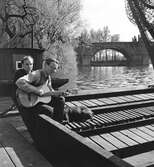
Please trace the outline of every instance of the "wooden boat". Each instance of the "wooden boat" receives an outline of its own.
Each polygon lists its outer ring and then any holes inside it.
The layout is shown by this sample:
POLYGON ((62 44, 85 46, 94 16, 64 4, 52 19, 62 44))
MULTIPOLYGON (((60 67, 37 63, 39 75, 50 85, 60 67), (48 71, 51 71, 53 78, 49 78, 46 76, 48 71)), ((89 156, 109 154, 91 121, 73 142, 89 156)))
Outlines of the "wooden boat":
MULTIPOLYGON (((84 105, 92 110, 94 114, 94 118, 91 120, 87 120, 83 122, 73 122, 61 124, 44 115, 39 115, 35 123, 35 131, 34 140, 38 148, 44 155, 50 161, 56 160, 61 166, 99 167, 129 167, 134 166, 138 167, 145 166, 150 167, 154 166, 154 89, 139 89, 137 90, 132 90, 103 93, 92 93, 88 95, 81 95, 71 96, 66 99, 66 103, 70 108, 74 106, 84 105)), ((138 3, 140 1, 128 0, 127 2, 129 18, 138 25, 141 35, 150 57, 153 65, 154 65, 153 48, 147 37, 147 30, 153 39, 154 35, 152 24, 148 20, 146 12, 154 9, 152 5, 151 1, 138 3)))
POLYGON ((34 140, 37 147, 46 158, 53 163, 53 161, 58 162, 60 166, 64 166, 97 167, 111 167, 113 166, 118 167, 147 166, 154 165, 154 99, 154 89, 142 89, 126 90, 107 92, 92 92, 88 94, 81 94, 68 96, 66 99, 66 105, 70 107, 81 105, 85 105, 93 111, 94 115, 93 120, 90 119, 83 122, 79 122, 59 123, 44 115, 39 115, 37 119, 35 119, 35 134, 32 134, 34 140))

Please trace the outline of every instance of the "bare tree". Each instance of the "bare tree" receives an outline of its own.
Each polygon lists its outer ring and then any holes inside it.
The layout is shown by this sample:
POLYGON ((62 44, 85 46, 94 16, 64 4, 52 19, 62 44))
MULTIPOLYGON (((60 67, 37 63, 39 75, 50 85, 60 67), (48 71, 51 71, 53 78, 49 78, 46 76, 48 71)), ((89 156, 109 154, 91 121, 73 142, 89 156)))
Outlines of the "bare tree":
POLYGON ((142 39, 146 47, 153 64, 154 66, 154 58, 153 56, 154 48, 151 43, 149 38, 149 34, 154 41, 154 5, 153 0, 126 0, 126 9, 129 20, 138 26, 142 39))
POLYGON ((80 1, 78 0, 5 0, 7 1, 0 0, 0 42, 1 40, 0 47, 21 47, 21 44, 29 39, 34 36, 34 40, 38 47, 41 48, 48 47, 57 41, 65 42, 76 35, 79 31, 82 24, 79 13, 81 8, 80 1), (46 46, 42 45, 46 42, 46 46))
POLYGON ((81 8, 80 1, 78 0, 39 0, 37 4, 41 12, 40 18, 35 27, 36 29, 35 33, 34 34, 36 40, 39 47, 40 48, 46 47, 48 48, 54 43, 57 41, 64 43, 69 40, 72 36, 75 36, 78 32, 82 24, 79 13, 81 8), (47 46, 43 46, 43 42, 45 42, 47 46))
POLYGON ((142 26, 143 32, 144 31, 145 31, 149 32, 152 38, 154 39, 154 5, 152 0, 135 0, 129 1, 131 0, 126 0, 126 9, 127 15, 131 22, 137 25, 138 27, 140 23, 140 26, 139 31, 141 28, 142 26))
POLYGON ((94 42, 109 42, 111 40, 111 36, 110 31, 108 26, 104 26, 103 29, 100 29, 96 30, 92 29, 88 32, 89 31, 85 30, 81 33, 79 40, 81 40, 86 43, 87 42, 91 43, 94 42))
POLYGON ((15 0, 4 0, 6 1, 0 0, 0 28, 0 38, 1 44, 0 42, 1 47, 20 47, 21 44, 24 43, 24 39, 32 32, 32 26, 35 25, 38 19, 38 10, 33 6, 35 5, 32 0, 19 0, 21 1, 15 0))

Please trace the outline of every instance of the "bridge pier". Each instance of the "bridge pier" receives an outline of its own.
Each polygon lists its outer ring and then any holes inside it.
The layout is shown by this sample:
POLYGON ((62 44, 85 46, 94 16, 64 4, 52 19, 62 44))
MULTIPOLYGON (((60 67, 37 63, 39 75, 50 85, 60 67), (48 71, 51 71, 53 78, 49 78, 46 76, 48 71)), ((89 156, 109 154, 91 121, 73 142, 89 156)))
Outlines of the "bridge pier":
POLYGON ((82 59, 82 64, 80 65, 86 66, 90 66, 91 64, 91 59, 88 57, 92 57, 88 55, 84 55, 84 59, 82 59))

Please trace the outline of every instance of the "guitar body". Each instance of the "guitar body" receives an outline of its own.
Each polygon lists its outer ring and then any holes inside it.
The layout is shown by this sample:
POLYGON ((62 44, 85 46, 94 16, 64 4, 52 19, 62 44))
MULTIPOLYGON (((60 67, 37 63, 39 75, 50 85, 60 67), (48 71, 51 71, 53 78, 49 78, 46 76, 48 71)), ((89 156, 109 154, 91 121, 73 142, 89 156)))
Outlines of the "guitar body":
MULTIPOLYGON (((28 93, 20 89, 17 89, 16 96, 17 94, 17 99, 18 103, 24 107, 28 108, 31 107, 32 107, 39 103, 39 102, 46 103, 46 104, 50 102, 51 100, 51 96, 47 96, 41 97, 36 95, 32 93, 28 93)), ((45 93, 50 91, 50 90, 47 85, 45 85, 37 87, 39 91, 40 90, 43 90, 45 93)))

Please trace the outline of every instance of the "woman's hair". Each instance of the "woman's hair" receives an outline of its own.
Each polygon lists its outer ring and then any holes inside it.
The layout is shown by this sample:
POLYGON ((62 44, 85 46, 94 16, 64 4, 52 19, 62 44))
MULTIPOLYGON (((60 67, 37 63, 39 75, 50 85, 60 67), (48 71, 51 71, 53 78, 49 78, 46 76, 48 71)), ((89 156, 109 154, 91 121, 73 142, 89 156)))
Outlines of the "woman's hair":
POLYGON ((30 59, 34 61, 33 57, 29 56, 24 56, 22 60, 21 59, 21 64, 23 64, 25 60, 29 60, 30 59))

